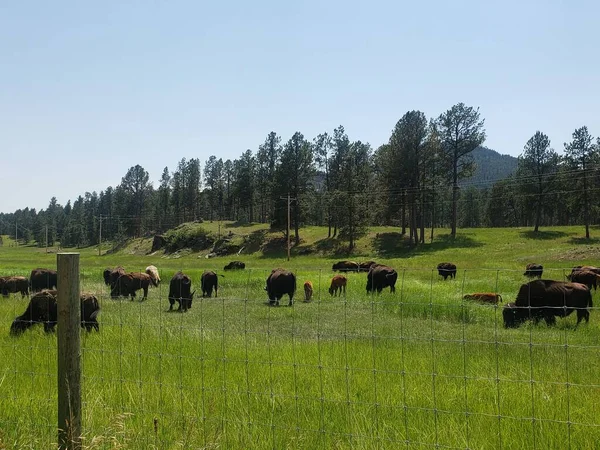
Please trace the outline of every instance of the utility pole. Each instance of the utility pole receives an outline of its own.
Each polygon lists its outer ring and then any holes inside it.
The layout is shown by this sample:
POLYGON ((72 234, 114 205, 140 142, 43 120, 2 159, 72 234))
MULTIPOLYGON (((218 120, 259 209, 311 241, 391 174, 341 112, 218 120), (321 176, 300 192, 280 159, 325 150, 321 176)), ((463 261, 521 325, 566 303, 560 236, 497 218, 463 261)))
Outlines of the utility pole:
POLYGON ((15 243, 18 247, 18 223, 19 222, 15 221, 15 243))
POLYGON ((283 200, 287 199, 287 260, 290 261, 290 247, 291 249, 290 242, 290 234, 291 212, 291 201, 296 201, 297 199, 296 198, 292 198, 291 199, 290 194, 289 191, 287 197, 281 197, 279 198, 283 200))
POLYGON ((102 230, 102 217, 100 214, 99 219, 99 237, 98 252, 98 256, 101 256, 101 248, 102 230))
POLYGON ((45 229, 45 235, 46 247, 45 252, 48 253, 48 227, 46 224, 45 229))

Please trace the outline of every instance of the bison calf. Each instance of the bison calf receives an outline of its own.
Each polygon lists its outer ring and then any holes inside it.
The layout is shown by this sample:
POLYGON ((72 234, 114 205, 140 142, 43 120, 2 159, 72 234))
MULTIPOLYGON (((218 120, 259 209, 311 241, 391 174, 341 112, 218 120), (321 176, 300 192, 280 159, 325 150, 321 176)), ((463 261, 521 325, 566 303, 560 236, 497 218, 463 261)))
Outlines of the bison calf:
POLYGON ((303 301, 308 302, 312 301, 313 291, 313 285, 311 281, 305 281, 304 286, 305 300, 303 301))
POLYGON ((345 296, 346 292, 347 278, 342 275, 335 275, 332 279, 329 289, 329 293, 333 296, 338 295, 338 289, 339 291, 339 295, 344 294, 345 296))
POLYGON ((482 303, 497 304, 503 300, 500 294, 492 293, 474 293, 472 294, 465 294, 463 297, 464 300, 472 300, 477 301, 482 303))

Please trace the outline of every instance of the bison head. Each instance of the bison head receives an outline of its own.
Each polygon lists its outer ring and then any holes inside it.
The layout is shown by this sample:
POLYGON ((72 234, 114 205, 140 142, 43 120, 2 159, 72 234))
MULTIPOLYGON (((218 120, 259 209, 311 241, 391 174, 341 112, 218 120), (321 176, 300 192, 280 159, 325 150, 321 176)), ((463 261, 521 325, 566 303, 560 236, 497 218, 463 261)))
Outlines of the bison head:
POLYGON ((521 323, 527 319, 528 315, 527 308, 521 308, 515 305, 515 303, 507 303, 503 309, 503 319, 505 328, 517 328, 521 323))

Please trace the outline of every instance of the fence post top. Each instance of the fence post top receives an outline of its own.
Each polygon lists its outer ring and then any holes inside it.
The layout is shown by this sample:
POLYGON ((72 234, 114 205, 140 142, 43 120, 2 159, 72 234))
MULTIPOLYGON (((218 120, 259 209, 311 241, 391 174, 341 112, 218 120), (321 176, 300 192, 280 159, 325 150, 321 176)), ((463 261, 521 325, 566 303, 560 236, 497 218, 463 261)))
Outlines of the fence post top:
POLYGON ((62 255, 80 255, 80 253, 78 252, 61 252, 56 254, 59 256, 62 255))

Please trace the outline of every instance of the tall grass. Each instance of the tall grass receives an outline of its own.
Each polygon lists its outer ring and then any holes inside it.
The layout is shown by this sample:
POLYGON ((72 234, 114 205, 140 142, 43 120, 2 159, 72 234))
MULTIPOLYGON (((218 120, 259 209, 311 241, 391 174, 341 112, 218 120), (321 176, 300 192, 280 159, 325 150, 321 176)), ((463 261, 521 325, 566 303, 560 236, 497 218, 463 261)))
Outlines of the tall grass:
MULTIPOLYGON (((327 293, 330 261, 311 257, 291 261, 300 283, 309 278, 315 286, 315 299, 309 304, 298 298, 294 307, 267 307, 263 286, 270 268, 287 262, 258 256, 242 257, 253 270, 224 273, 217 299, 196 299, 189 313, 168 312, 168 280, 178 268, 191 275, 197 288, 202 269, 219 267, 228 260, 171 259, 121 254, 97 258, 90 249, 82 252, 82 290, 96 292, 101 302, 100 333, 83 333, 84 446, 88 448, 429 448, 594 448, 600 437, 600 385, 596 382, 599 328, 594 311, 590 323, 575 328, 575 317, 559 320, 556 328, 529 324, 508 331, 502 327, 501 307, 463 302, 462 294, 477 291, 497 291, 509 302, 522 282, 523 261, 536 260, 551 269, 547 277, 559 279, 575 260, 562 261, 559 255, 578 254, 581 262, 592 262, 577 252, 585 247, 570 244, 569 236, 541 242, 526 238, 512 250, 504 243, 509 231, 477 230, 471 236, 476 245, 460 250, 445 249, 386 260, 400 271, 396 294, 366 295, 364 274, 349 274, 347 296, 333 298, 327 293), (159 266, 164 283, 151 291, 147 301, 111 300, 101 278, 102 268, 122 263, 128 270, 142 270, 150 262, 159 266), (443 281, 432 268, 441 260, 452 260, 460 266, 457 280, 443 281)), ((0 398, 0 448, 50 448, 56 439, 56 336, 44 334, 40 326, 15 339, 7 335, 11 320, 25 309, 26 300, 13 296, 0 302, 0 398)), ((51 265, 54 257, 39 256, 36 249, 1 249, 0 257, 1 274, 20 273, 35 266, 51 265)))

